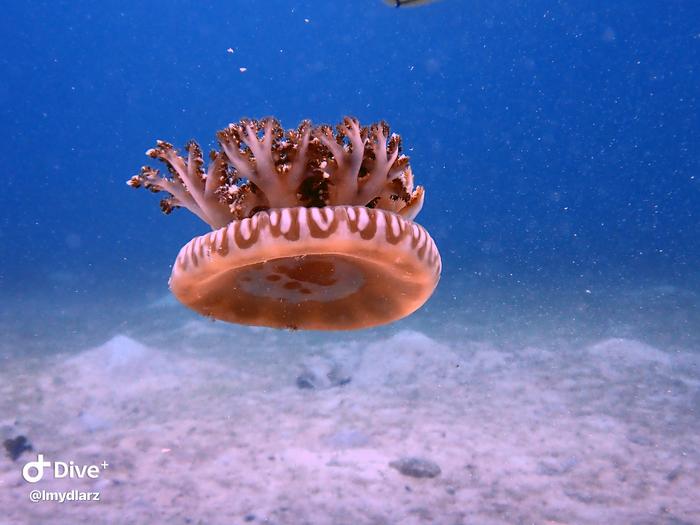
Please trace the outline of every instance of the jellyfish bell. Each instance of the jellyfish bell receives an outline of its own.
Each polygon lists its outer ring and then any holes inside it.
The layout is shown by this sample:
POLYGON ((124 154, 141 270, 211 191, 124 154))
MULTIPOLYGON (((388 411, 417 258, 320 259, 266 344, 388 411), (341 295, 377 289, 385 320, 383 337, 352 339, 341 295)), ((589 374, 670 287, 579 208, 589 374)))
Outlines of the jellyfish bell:
POLYGON ((147 154, 166 163, 171 177, 162 177, 158 171, 145 166, 128 184, 171 194, 160 203, 166 213, 177 207, 186 207, 210 225, 214 231, 190 240, 181 250, 173 267, 169 288, 182 303, 205 316, 235 323, 282 328, 329 330, 357 329, 389 323, 411 314, 428 300, 440 279, 441 263, 439 252, 427 231, 413 220, 423 205, 424 189, 413 187, 413 176, 406 156, 402 155, 399 135, 389 135, 388 125, 381 123, 362 128, 356 120, 348 117, 334 131, 326 125, 313 128, 306 120, 295 130, 284 131, 274 119, 240 121, 217 133, 221 150, 213 153, 206 172, 200 148, 193 142, 187 145, 187 157, 178 155, 170 144, 160 141, 147 154))
POLYGON ((440 262, 436 246, 423 228, 392 212, 357 206, 337 206, 320 208, 297 207, 262 211, 249 218, 231 222, 228 226, 194 239, 182 248, 173 269, 169 287, 180 301, 202 314, 227 321, 244 324, 307 329, 354 329, 384 324, 408 315, 420 307, 432 293, 439 277, 440 262))

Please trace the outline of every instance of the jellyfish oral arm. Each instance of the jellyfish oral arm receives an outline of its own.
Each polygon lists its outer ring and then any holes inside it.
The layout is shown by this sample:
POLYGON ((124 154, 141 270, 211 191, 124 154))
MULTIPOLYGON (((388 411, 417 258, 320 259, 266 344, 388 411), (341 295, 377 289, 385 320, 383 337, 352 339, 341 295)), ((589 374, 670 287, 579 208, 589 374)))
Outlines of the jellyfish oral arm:
POLYGON ((413 221, 422 209, 424 203, 425 193, 423 186, 418 186, 413 194, 411 198, 405 207, 398 211, 398 214, 407 219, 413 221))
POLYGON ((161 160, 166 164, 171 175, 170 179, 161 176, 158 170, 148 167, 143 167, 140 173, 126 182, 133 187, 143 186, 156 192, 164 190, 173 196, 161 201, 161 207, 167 214, 175 207, 187 208, 214 229, 224 226, 231 221, 231 215, 227 205, 216 195, 225 174, 225 163, 215 158, 205 175, 202 168, 203 162, 201 151, 194 141, 187 145, 188 153, 187 161, 179 156, 171 144, 158 140, 156 147, 147 151, 148 156, 161 160))
POLYGON ((161 200, 161 207, 166 214, 176 207, 187 208, 215 229, 251 216, 262 210, 287 208, 299 206, 314 207, 346 205, 364 206, 388 210, 412 220, 420 211, 424 196, 423 188, 415 188, 408 157, 401 154, 401 137, 390 133, 389 126, 383 122, 364 127, 354 118, 347 117, 334 129, 327 125, 313 127, 309 121, 303 121, 298 128, 285 131, 274 118, 258 120, 244 119, 216 133, 221 151, 211 153, 206 173, 201 148, 193 141, 186 146, 186 155, 180 156, 171 144, 161 141, 146 154, 167 164, 170 177, 160 176, 158 170, 146 167, 129 181, 130 185, 170 193, 171 197, 161 200))
POLYGON ((294 206, 298 201, 296 191, 300 186, 307 174, 307 165, 309 158, 309 154, 308 149, 311 136, 311 127, 309 121, 303 121, 296 135, 297 141, 296 153, 294 161, 291 165, 286 174, 287 186, 290 190, 287 195, 287 200, 285 206, 294 206))
POLYGON ((357 199, 358 177, 364 156, 365 141, 362 136, 358 121, 349 117, 344 119, 343 124, 338 126, 339 138, 343 139, 347 137, 349 144, 349 149, 338 143, 329 126, 322 126, 317 131, 316 136, 331 153, 334 160, 334 164, 328 172, 331 185, 331 200, 351 204, 358 204, 357 199))
POLYGON ((128 185, 134 188, 144 187, 153 192, 165 191, 172 196, 161 200, 161 208, 165 214, 169 214, 175 207, 183 207, 189 210, 207 223, 207 217, 184 186, 180 180, 174 179, 171 180, 160 176, 159 170, 144 165, 139 173, 127 181, 128 185))
POLYGON ((369 174, 362 179, 362 183, 357 204, 365 204, 370 201, 379 194, 384 186, 391 180, 390 176, 391 170, 399 155, 399 149, 398 136, 394 135, 390 138, 388 148, 387 145, 387 136, 385 135, 384 124, 381 123, 372 127, 371 131, 372 135, 372 149, 374 156, 374 164, 369 174))
POLYGON ((294 166, 298 169, 290 176, 285 176, 276 164, 273 154, 275 140, 280 136, 279 125, 274 119, 268 119, 263 122, 263 138, 258 138, 257 123, 243 121, 239 124, 233 124, 218 133, 219 142, 228 160, 236 171, 239 177, 246 179, 260 189, 264 195, 265 199, 260 198, 260 205, 266 207, 284 207, 298 205, 296 197, 296 189, 305 174, 305 149, 308 145, 308 135, 298 147, 303 148, 301 157, 302 161, 294 166), (242 146, 245 150, 241 151, 242 146))

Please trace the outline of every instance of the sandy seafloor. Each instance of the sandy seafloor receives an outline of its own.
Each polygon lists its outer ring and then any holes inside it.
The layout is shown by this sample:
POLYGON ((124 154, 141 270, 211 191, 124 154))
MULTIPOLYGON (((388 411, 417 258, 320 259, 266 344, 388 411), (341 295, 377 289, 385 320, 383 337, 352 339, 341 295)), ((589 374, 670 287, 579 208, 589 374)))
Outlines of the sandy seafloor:
POLYGON ((517 283, 505 283, 497 290, 446 289, 420 313, 390 327, 347 334, 294 333, 214 323, 186 311, 166 295, 98 303, 25 296, 3 309, 0 380, 0 438, 27 435, 36 450, 52 460, 110 464, 97 480, 49 479, 30 486, 19 473, 30 452, 14 462, 4 455, 0 459, 0 524, 162 523, 177 524, 444 524, 561 523, 680 524, 700 523, 700 321, 698 292, 658 281, 641 287, 573 287, 565 294, 558 289, 530 291, 517 283), (100 491, 100 502, 30 503, 31 489, 100 491), (405 456, 435 461, 442 473, 432 478, 407 477, 388 464, 405 456), (298 388, 300 374, 313 388, 298 388))

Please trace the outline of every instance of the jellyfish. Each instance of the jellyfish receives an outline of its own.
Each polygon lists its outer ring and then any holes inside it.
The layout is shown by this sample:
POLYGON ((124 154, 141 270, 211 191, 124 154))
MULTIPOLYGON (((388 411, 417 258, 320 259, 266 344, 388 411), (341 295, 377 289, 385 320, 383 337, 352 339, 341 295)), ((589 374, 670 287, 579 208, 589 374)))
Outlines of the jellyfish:
POLYGON ((164 213, 185 207, 209 225, 212 231, 192 239, 181 249, 173 265, 169 286, 178 301, 204 316, 233 323, 291 329, 346 330, 378 326, 406 317, 421 307, 435 290, 441 273, 441 257, 429 233, 414 221, 424 202, 425 190, 414 184, 408 157, 402 153, 401 138, 383 122, 362 127, 356 118, 346 117, 335 129, 327 125, 314 126, 305 120, 296 129, 284 130, 276 119, 243 119, 216 133, 220 149, 211 152, 206 168, 201 147, 191 140, 181 155, 171 144, 160 140, 146 155, 166 164, 168 175, 146 165, 127 184, 169 194, 160 203, 164 213))

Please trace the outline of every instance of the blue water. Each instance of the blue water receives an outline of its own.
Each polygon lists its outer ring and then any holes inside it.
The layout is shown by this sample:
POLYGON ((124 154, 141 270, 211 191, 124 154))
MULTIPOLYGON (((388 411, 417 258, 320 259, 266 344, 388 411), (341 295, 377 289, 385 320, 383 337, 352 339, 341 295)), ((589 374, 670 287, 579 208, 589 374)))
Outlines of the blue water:
MULTIPOLYGON (((443 276, 433 300, 399 327, 416 327, 453 341, 479 339, 514 346, 523 341, 568 337, 573 342, 621 335, 665 348, 696 352, 700 341, 700 5, 694 1, 614 3, 607 2, 444 0, 414 9, 392 9, 379 0, 275 2, 4 2, 0 19, 0 134, 3 144, 0 202, 0 325, 5 333, 0 356, 51 353, 96 345, 115 333, 143 330, 134 320, 154 315, 143 306, 166 296, 170 266, 181 246, 209 228, 185 209, 163 216, 154 195, 128 188, 124 182, 150 161, 144 154, 160 138, 180 147, 193 138, 206 150, 216 146, 215 132, 242 117, 275 116, 289 129, 303 119, 334 124, 350 114, 365 124, 385 119, 401 137, 418 183, 426 187, 426 204, 417 219, 434 237, 443 257, 443 276)), ((390 333, 392 326, 375 332, 337 335, 351 341, 390 333)), ((287 334, 292 342, 305 335, 287 334)))
POLYGON ((700 53, 700 8, 692 2, 638 4, 620 7, 543 2, 480 2, 446 1, 415 9, 392 9, 375 0, 358 2, 239 2, 139 4, 107 1, 81 7, 71 3, 7 4, 2 21, 1 133, 5 145, 2 202, 3 286, 24 288, 57 271, 99 273, 99 279, 125 286, 150 282, 152 269, 166 268, 181 244, 203 231, 203 225, 185 212, 162 218, 153 197, 129 192, 123 182, 148 160, 142 153, 159 137, 181 146, 192 137, 207 147, 213 145, 215 131, 243 116, 275 115, 289 128, 304 118, 335 124, 347 113, 368 122, 384 119, 403 137, 417 180, 427 188, 427 202, 420 217, 442 249, 447 280, 497 262, 500 270, 527 278, 539 272, 574 275, 596 271, 617 276, 631 271, 682 279, 694 274, 700 258, 700 174, 698 96, 700 53))

